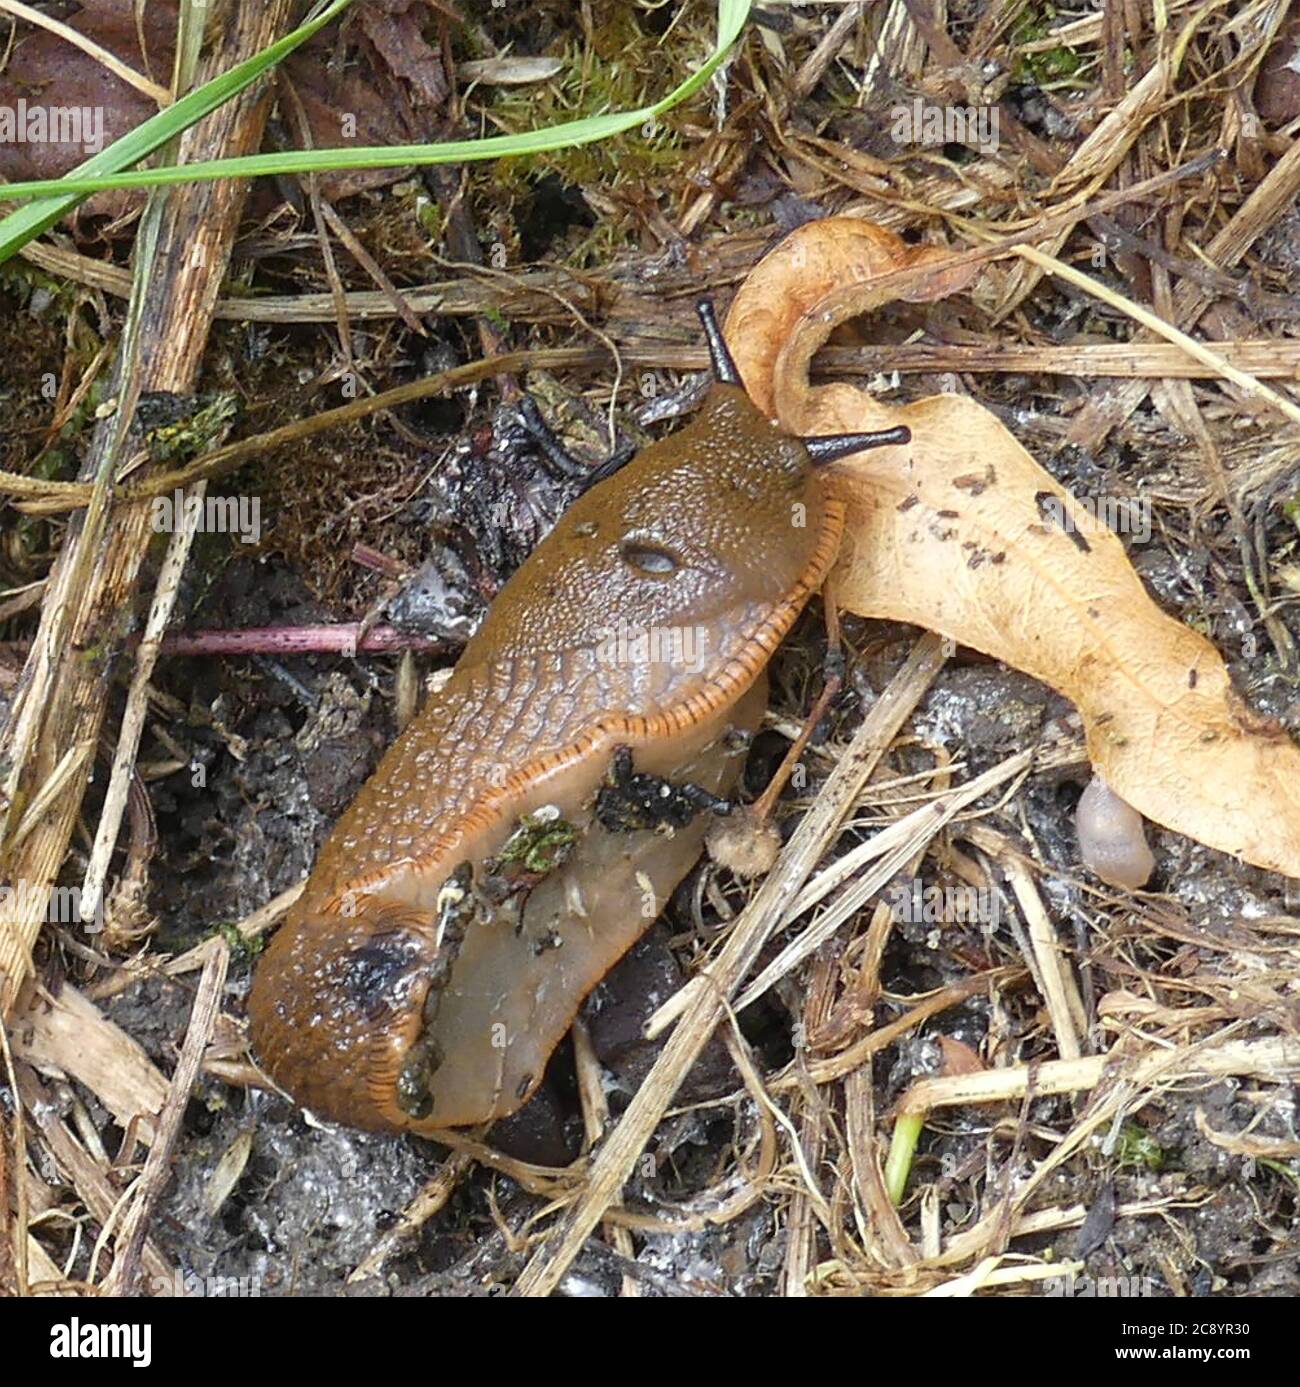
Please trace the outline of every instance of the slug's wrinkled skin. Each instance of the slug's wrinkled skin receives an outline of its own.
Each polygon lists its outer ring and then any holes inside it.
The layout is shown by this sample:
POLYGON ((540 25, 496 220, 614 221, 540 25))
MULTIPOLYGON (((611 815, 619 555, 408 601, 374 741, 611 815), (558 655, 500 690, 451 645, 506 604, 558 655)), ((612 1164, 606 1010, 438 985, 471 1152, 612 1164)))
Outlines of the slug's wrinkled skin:
POLYGON ((693 421, 581 496, 500 593, 446 683, 399 738, 331 833, 301 898, 259 962, 248 1005, 256 1054, 274 1080, 319 1116, 366 1129, 429 1131, 503 1117, 527 1100, 584 996, 648 926, 700 852, 705 816, 674 832, 610 832, 593 821, 593 804, 617 746, 631 747, 636 771, 691 781, 725 796, 737 780, 743 756, 733 731, 754 729, 763 713, 766 662, 832 563, 841 537, 842 510, 826 498, 804 445, 767 422, 737 385, 718 383, 693 421), (485 865, 531 812, 553 805, 579 835, 573 854, 520 897, 490 900, 485 865), (648 652, 635 642, 648 631, 662 646, 648 652))

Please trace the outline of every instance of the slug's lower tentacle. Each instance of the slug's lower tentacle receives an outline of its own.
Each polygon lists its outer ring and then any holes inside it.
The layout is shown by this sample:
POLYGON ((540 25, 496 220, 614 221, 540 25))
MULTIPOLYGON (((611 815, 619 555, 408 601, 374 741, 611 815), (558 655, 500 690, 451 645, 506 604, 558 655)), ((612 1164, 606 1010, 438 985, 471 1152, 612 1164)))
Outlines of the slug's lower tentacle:
POLYGON ((537 445, 542 456, 555 475, 564 480, 586 481, 590 474, 589 470, 573 457, 551 428, 532 397, 526 393, 518 403, 519 417, 527 433, 537 445))

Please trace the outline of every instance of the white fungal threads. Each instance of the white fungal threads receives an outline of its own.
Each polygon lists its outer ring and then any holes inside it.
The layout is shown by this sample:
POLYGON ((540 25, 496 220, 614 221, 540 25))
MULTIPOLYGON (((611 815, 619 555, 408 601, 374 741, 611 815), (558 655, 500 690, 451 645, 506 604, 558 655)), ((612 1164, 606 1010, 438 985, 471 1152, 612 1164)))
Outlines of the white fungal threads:
POLYGON ((1146 841, 1143 816, 1113 792, 1099 773, 1094 772, 1093 778, 1081 796, 1076 811, 1076 824, 1083 863, 1108 885, 1136 890, 1148 882, 1156 862, 1146 841))

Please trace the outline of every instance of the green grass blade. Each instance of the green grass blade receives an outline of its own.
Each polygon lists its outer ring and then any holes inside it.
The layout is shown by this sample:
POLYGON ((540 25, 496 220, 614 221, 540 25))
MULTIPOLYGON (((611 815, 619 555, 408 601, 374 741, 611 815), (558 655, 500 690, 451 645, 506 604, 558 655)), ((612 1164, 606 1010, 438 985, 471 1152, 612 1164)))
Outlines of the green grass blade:
MULTIPOLYGON (((138 188, 220 178, 461 162, 542 152, 605 140, 654 118, 690 96, 713 76, 739 35, 751 10, 752 0, 719 0, 717 41, 709 58, 699 69, 659 102, 632 111, 589 117, 541 130, 465 141, 346 149, 330 148, 250 156, 98 176, 87 173, 87 164, 61 180, 0 185, 0 198, 47 197, 54 190, 81 195, 112 188, 138 188)), ((0 260, 6 254, 3 235, 12 217, 0 223, 0 260)), ((111 155, 125 140, 104 152, 111 155)), ((57 211, 44 225, 63 214, 57 211)))
POLYGON ((886 1191, 892 1203, 896 1206, 902 1204, 918 1141, 924 1128, 924 1114, 905 1113, 897 1117, 883 1175, 886 1191))

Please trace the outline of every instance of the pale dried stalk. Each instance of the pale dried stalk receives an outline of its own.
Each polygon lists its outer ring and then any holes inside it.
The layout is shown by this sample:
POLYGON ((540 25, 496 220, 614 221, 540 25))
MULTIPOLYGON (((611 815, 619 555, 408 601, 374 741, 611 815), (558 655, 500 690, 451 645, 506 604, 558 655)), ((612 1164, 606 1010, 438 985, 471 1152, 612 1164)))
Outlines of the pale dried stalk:
POLYGON ((141 1266, 141 1257, 150 1216, 172 1174, 172 1163, 186 1107, 217 1019, 229 963, 229 950, 223 946, 209 958, 196 990, 187 1032, 158 1122, 155 1137, 138 1183, 135 1202, 127 1215, 117 1241, 117 1257, 106 1283, 106 1294, 132 1295, 141 1266))
POLYGON ((10 1091, 15 1097, 12 1125, 13 1171, 14 1198, 11 1223, 8 1191, 5 1178, 6 1157, 4 1124, 0 1119, 0 1204, 0 1226, 10 1235, 17 1296, 22 1297, 29 1295, 29 1246, 32 1242, 29 1232, 27 1138, 23 1106, 17 1099, 17 1081, 7 1027, 0 1017, 0 1050, 3 1060, 3 1074, 10 1091))
POLYGON ((869 1247, 883 1266, 899 1269, 911 1267, 919 1258, 885 1185, 875 1111, 873 1076, 869 1067, 863 1067, 846 1076, 844 1088, 846 1133, 856 1202, 870 1238, 869 1247))
MULTIPOLYGON (((932 1017, 1000 984, 1024 976, 1020 968, 1004 967, 989 970, 938 990, 926 996, 895 1020, 873 1031, 837 1055, 808 1065, 808 1076, 816 1085, 824 1085, 845 1077, 864 1065, 873 1055, 888 1047, 932 1017)), ((787 1076, 777 1080, 771 1085, 776 1092, 792 1086, 797 1080, 787 1076)))
POLYGON ((148 709, 149 688, 165 631, 180 592, 184 569, 199 525, 207 483, 200 481, 189 494, 198 504, 184 504, 182 525, 171 536, 160 571, 144 634, 136 651, 134 670, 115 750, 108 788, 81 890, 81 920, 94 921, 100 905, 111 858, 125 812, 140 741, 148 709))
POLYGON ((1300 1072, 1300 1038, 1278 1037, 1261 1040, 1231 1042, 1157 1053, 1143 1058, 1113 1052, 1079 1059, 1046 1061, 1038 1065, 924 1079, 911 1086, 898 1103, 899 1114, 923 1114, 935 1108, 1021 1099, 1030 1091, 1042 1097, 1091 1089, 1100 1083, 1110 1069, 1134 1092, 1162 1083, 1193 1077, 1221 1077, 1252 1073, 1278 1079, 1300 1072))
MULTIPOLYGON (((813 1171, 824 1167, 830 1125, 828 1105, 811 1084, 798 1082, 802 1075, 808 1037, 819 1032, 827 1023, 834 1008, 838 966, 828 949, 819 955, 810 973, 803 996, 800 1029, 796 1034, 796 1056, 791 1066, 797 1085, 791 1112, 799 1115, 799 1141, 813 1171)), ((781 1293, 787 1297, 802 1297, 807 1294, 806 1281, 816 1262, 817 1226, 810 1193, 801 1185, 795 1188, 786 1213, 786 1244, 782 1270, 781 1293)))
MULTIPOLYGON (((1100 189, 1113 174, 1147 124, 1163 107, 1172 72, 1168 57, 1159 58, 1060 169, 1053 183, 1053 192, 1082 183, 1081 199, 1090 196, 1100 189)), ((1002 319, 1026 299, 1038 283, 1042 273, 1041 265, 1029 270, 1021 265, 1010 275, 994 312, 995 319, 1002 319)), ((1076 220, 1060 227, 1050 239, 1049 246, 1052 253, 1060 250, 1086 214, 1081 206, 1076 220)))
POLYGON ((461 1180, 475 1165, 473 1156, 464 1152, 453 1152, 402 1212, 397 1222, 385 1232, 367 1255, 346 1278, 347 1284, 356 1284, 379 1274, 384 1264, 434 1216, 445 1206, 461 1180))
POLYGON ((27 1289, 23 1294, 37 1295, 55 1293, 66 1283, 62 1270, 52 1259, 35 1237, 29 1234, 26 1240, 28 1267, 27 1289))
MULTIPOLYGON (((1035 760, 1035 751, 1028 750, 1012 756, 961 787, 944 794, 876 833, 871 839, 837 860, 799 893, 778 927, 783 929, 868 863, 880 859, 879 865, 849 888, 819 919, 786 945, 736 1001, 735 1010, 743 1011, 801 963, 826 941, 946 826, 962 810, 996 786, 1027 771, 1035 760)), ((654 1039, 672 1023, 708 984, 707 973, 692 979, 658 1009, 647 1024, 646 1036, 654 1039)))
POLYGON ((1087 1264, 1080 1261, 1041 1263, 1029 1266, 1000 1267, 1001 1257, 989 1257, 984 1259, 970 1272, 922 1293, 923 1298, 954 1298, 971 1296, 980 1290, 1006 1285, 1060 1278, 1082 1272, 1087 1264))
MULTIPOLYGON (((818 921, 792 940, 749 986, 735 1004, 738 1011, 754 1003, 854 915, 962 810, 999 784, 1028 770, 1035 759, 1033 750, 1018 753, 959 788, 926 805, 875 835, 866 846, 877 847, 883 859, 875 868, 845 891, 818 921)), ((795 902, 791 917, 803 903, 803 898, 795 902)))
POLYGON ((845 6, 819 41, 811 55, 802 64, 791 83, 791 90, 796 96, 805 97, 811 93, 818 84, 847 41, 867 9, 867 5, 861 0, 855 0, 845 6))
POLYGON ((47 1071, 58 1071, 71 1077, 95 1094, 125 1131, 134 1123, 137 1137, 146 1144, 153 1140, 154 1121, 166 1098, 167 1080, 137 1041, 99 1011, 81 992, 66 982, 53 997, 38 989, 13 1030, 13 1046, 18 1057, 47 1071))
MULTIPOLYGON (((1291 207, 1300 188, 1300 140, 1295 141, 1206 248, 1206 258, 1221 271, 1235 266, 1257 238, 1291 207)), ((1111 428, 1139 406, 1151 388, 1145 380, 1120 387, 1108 396, 1096 399, 1077 414, 1066 436, 1066 443, 1098 448, 1111 428)), ((1183 280, 1174 291, 1174 323, 1184 330, 1193 327, 1213 298, 1198 285, 1183 280)))
POLYGON ((998 861, 1008 879, 1027 924, 1033 962, 1047 1007, 1060 1057, 1064 1060, 1078 1059, 1082 1052, 1080 1033, 1084 1024, 1084 1007, 1072 973, 1067 972, 1060 943, 1029 870, 1018 855, 1008 853, 998 861))
MULTIPOLYGON (((1054 1232, 1082 1225, 1090 1212, 1086 1206, 1077 1204, 1043 1209, 1015 1216, 1008 1231, 1011 1239, 1054 1232)), ((1206 1191, 1194 1189, 1186 1193, 1154 1199, 1128 1201, 1117 1206, 1116 1215, 1119 1219, 1157 1216, 1174 1209, 1195 1208, 1207 1202, 1209 1195, 1206 1191)), ((862 1278, 841 1262, 830 1261, 820 1264, 813 1276, 822 1289, 838 1275, 852 1277, 861 1285, 862 1278)), ((948 1263, 943 1256, 936 1253, 909 1270, 909 1276, 931 1272, 948 1263)), ((896 1279, 892 1278, 883 1285, 874 1282, 873 1290, 896 1290, 896 1279)))
MULTIPOLYGON (((157 956, 149 956, 123 967, 109 977, 87 989, 87 995, 93 1000, 101 1000, 116 995, 130 987, 141 977, 158 971, 171 979, 203 968, 215 950, 224 945, 224 939, 214 935, 164 963, 158 964, 157 956)), ((305 886, 305 881, 288 888, 237 923, 234 928, 245 941, 258 939, 286 913, 301 895, 305 886)))
POLYGON ((594 1162, 585 1189, 557 1229, 530 1260, 512 1293, 518 1296, 546 1296, 553 1291, 608 1207, 614 1203, 682 1080, 725 1013, 727 1000, 750 967, 887 747, 944 664, 944 643, 929 633, 920 640, 906 664, 873 707, 851 745, 753 900, 734 924, 720 956, 705 969, 712 985, 700 992, 668 1040, 658 1060, 594 1162))
MULTIPOLYGON (((152 257, 141 247, 139 329, 129 335, 139 355, 120 361, 115 377, 119 411, 97 431, 88 465, 94 484, 87 511, 71 524, 48 585, 41 625, 29 656, 19 697, 0 747, 0 762, 7 756, 13 767, 4 784, 2 877, 25 887, 21 907, 0 924, 0 1015, 8 1015, 31 968, 31 950, 45 917, 45 898, 62 867, 81 805, 85 784, 74 779, 27 841, 14 849, 9 836, 57 758, 70 746, 97 745, 105 713, 112 661, 90 655, 120 642, 122 617, 132 607, 138 575, 151 534, 147 507, 111 510, 111 481, 141 389, 187 394, 193 391, 245 193, 243 182, 227 180, 170 189, 152 257)), ((180 144, 181 161, 249 152, 260 144, 267 108, 265 85, 245 91, 186 132, 180 144)), ((216 72, 264 48, 284 27, 291 7, 288 0, 239 5, 209 65, 216 72)))
POLYGON ((1236 368, 1209 348, 1145 308, 1052 256, 1047 255, 1032 246, 1021 245, 1014 248, 1015 253, 1053 276, 1063 279, 1122 312, 1149 330, 1158 334, 1236 385, 1248 394, 1277 410, 1294 423, 1300 423, 1300 406, 1263 384, 1253 376, 1236 368))
MULTIPOLYGON (((1102 37, 1103 14, 1098 12, 1053 28, 1041 38, 1016 43, 1017 54, 1031 54, 1041 52, 1052 52, 1064 47, 1089 47, 1095 45, 1102 37)), ((1181 10, 1200 6, 1203 0, 1164 0, 1162 8, 1167 16, 1181 10)))
MULTIPOLYGON (((596 1146, 602 1138, 609 1122, 610 1114, 601 1067, 586 1022, 579 1016, 574 1018, 571 1031, 586 1149, 596 1146)), ((635 1261, 635 1247, 631 1231, 607 1218, 602 1222, 602 1231, 607 1244, 623 1258, 635 1261)), ((641 1285, 635 1278, 626 1275, 622 1277, 621 1294, 622 1298, 641 1298, 641 1285)))
POLYGON ((1051 1173, 1078 1151, 1095 1130, 1111 1124, 1133 1104, 1149 1101, 1150 1091, 1189 1079, 1249 1074, 1281 1082, 1300 1072, 1300 1039, 1282 1037, 1252 1041, 1209 1042, 1137 1058, 1113 1054, 1070 1061, 1052 1061, 1011 1071, 996 1071, 917 1082, 900 1103, 900 1111, 919 1112, 925 1108, 1018 1098, 1096 1088, 1107 1080, 1077 1123, 1045 1159, 977 1224, 951 1239, 931 1265, 950 1265, 970 1260, 1000 1246, 1011 1229, 1018 1229, 1020 1212, 1051 1173))
MULTIPOLYGON (((82 772, 93 755, 94 743, 88 739, 66 750, 25 809, 13 830, 7 846, 12 851, 22 844, 40 825, 52 806, 68 787, 76 775, 82 772)), ((0 974, 4 971, 0 961, 0 974)))
MULTIPOLYGON (((89 1154, 57 1115, 59 1107, 30 1066, 19 1064, 18 1069, 18 1091, 22 1101, 51 1156, 68 1179, 93 1219, 102 1227, 110 1225, 122 1192, 109 1183, 99 1162, 89 1154)), ((144 1267, 151 1278, 170 1279, 172 1269, 152 1242, 146 1238, 142 1255, 144 1267)))

